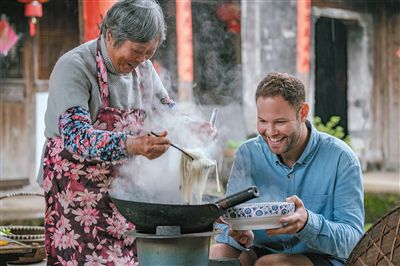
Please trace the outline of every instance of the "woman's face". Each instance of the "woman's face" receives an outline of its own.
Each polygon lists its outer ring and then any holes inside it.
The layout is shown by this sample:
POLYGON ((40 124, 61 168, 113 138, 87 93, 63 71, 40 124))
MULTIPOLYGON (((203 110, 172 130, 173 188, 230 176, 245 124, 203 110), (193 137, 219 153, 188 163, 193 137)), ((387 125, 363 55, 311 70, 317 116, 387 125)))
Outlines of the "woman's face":
POLYGON ((131 72, 138 66, 145 61, 151 58, 154 54, 159 44, 159 37, 156 38, 146 43, 134 42, 128 40, 121 43, 118 47, 114 46, 115 42, 110 31, 106 35, 106 41, 107 51, 113 65, 117 72, 123 74, 127 74, 131 72))

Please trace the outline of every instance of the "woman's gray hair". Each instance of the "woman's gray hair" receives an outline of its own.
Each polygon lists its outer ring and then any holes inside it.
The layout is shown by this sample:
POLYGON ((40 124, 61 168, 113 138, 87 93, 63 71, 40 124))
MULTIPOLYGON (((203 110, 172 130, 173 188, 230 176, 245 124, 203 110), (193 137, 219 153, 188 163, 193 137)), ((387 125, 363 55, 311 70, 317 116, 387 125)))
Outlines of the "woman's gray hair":
POLYGON ((166 39, 166 29, 163 11, 159 4, 153 0, 122 0, 115 3, 108 11, 101 25, 101 33, 105 38, 107 32, 110 31, 115 42, 114 44, 117 48, 125 41, 143 42, 148 42, 158 37, 160 38, 159 45, 166 39))

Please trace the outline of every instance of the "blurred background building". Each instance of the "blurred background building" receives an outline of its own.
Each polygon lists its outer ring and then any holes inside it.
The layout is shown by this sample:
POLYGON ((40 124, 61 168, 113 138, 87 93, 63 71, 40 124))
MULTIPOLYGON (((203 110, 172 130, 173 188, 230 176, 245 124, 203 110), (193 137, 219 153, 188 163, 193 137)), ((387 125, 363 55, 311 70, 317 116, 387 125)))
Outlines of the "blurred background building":
MULTIPOLYGON (((400 172, 400 0, 367 1, 355 0, 289 0, 285 1, 231 0, 160 0, 166 16, 168 31, 167 39, 153 59, 155 66, 169 91, 178 102, 194 104, 207 114, 217 105, 220 109, 218 125, 222 142, 232 139, 240 140, 256 133, 256 112, 254 93, 258 83, 268 72, 275 71, 285 72, 298 76, 307 86, 307 99, 311 104, 311 117, 318 116, 326 123, 331 116, 341 116, 340 124, 350 137, 351 145, 361 160, 364 170, 373 169, 400 172)), ((43 120, 49 76, 56 61, 62 54, 83 42, 97 37, 102 17, 115 0, 7 0, 1 1, 0 94, 1 98, 0 115, 0 189, 14 188, 34 183, 43 139, 43 120), (37 5, 31 8, 26 12, 26 5, 37 5), (38 3, 42 8, 42 17, 39 12, 38 3)))

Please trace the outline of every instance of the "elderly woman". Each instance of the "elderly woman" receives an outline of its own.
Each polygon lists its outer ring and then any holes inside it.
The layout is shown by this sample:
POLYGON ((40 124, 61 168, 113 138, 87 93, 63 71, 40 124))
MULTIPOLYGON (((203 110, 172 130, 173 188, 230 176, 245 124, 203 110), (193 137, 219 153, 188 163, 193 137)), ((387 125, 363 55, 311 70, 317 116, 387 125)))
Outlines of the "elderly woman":
POLYGON ((153 67, 150 59, 165 38, 165 27, 163 13, 159 5, 151 0, 126 0, 117 2, 111 7, 103 21, 99 38, 81 45, 68 52, 59 59, 54 68, 49 81, 49 96, 45 119, 45 135, 47 139, 44 149, 42 172, 46 203, 46 212, 45 216, 47 263, 51 265, 97 265, 130 265, 137 262, 134 240, 124 237, 124 232, 135 227, 126 221, 116 210, 109 197, 110 185, 118 167, 131 156, 142 155, 152 160, 163 154, 169 147, 166 130, 158 137, 150 136, 142 132, 143 122, 157 104, 168 109, 173 108, 174 103, 169 97, 153 67))

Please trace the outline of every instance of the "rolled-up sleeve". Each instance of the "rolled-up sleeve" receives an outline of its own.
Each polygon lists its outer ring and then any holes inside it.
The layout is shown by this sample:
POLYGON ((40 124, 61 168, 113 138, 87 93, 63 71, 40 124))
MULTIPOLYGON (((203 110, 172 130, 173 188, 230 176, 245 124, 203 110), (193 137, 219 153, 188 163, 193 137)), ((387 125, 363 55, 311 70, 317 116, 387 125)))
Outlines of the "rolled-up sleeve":
POLYGON ((215 238, 215 241, 218 243, 223 243, 228 245, 240 251, 247 251, 250 250, 246 248, 241 245, 237 242, 236 243, 235 239, 230 236, 229 235, 229 226, 225 224, 222 224, 216 223, 214 226, 218 233, 215 238))

